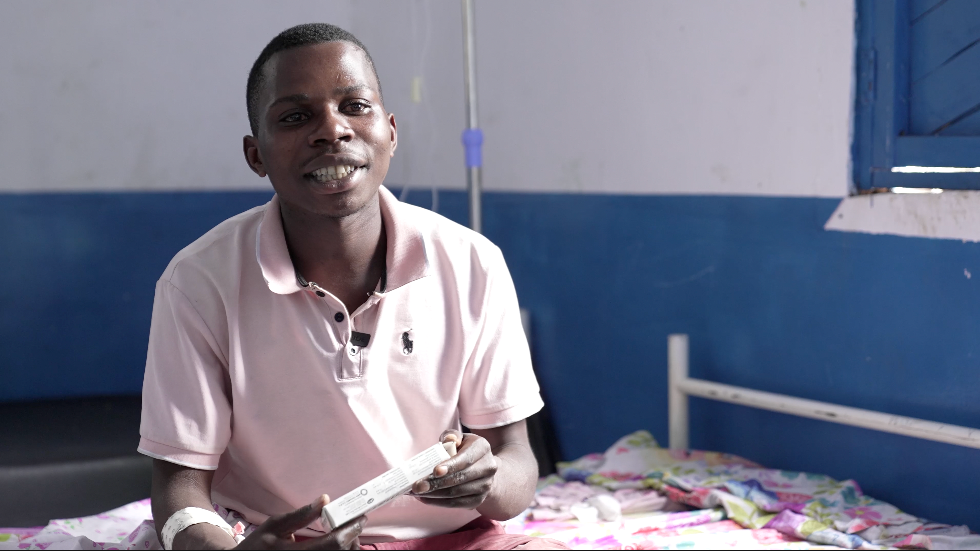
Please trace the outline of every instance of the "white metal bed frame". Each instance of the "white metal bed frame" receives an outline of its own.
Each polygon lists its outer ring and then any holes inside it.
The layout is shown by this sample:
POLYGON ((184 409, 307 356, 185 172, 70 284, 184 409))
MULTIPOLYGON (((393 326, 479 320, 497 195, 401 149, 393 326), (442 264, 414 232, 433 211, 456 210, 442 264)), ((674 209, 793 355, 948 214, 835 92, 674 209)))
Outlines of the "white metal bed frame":
POLYGON ((673 334, 668 336, 669 391, 669 447, 677 449, 689 449, 689 416, 688 397, 693 396, 794 415, 968 447, 980 449, 980 429, 976 429, 838 405, 744 388, 692 378, 688 377, 689 355, 688 335, 684 334, 673 334))

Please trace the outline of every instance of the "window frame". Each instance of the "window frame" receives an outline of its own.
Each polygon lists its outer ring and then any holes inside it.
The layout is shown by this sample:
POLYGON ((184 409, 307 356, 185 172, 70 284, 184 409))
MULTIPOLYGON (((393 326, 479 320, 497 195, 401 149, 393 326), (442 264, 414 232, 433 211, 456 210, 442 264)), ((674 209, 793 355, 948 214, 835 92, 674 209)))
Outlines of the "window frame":
POLYGON ((980 167, 980 136, 922 136, 908 135, 909 123, 911 6, 910 0, 856 0, 856 35, 854 132, 852 145, 853 185, 858 193, 884 188, 931 188, 980 190, 980 173, 911 173, 891 172, 892 168, 906 166, 937 167, 980 167))

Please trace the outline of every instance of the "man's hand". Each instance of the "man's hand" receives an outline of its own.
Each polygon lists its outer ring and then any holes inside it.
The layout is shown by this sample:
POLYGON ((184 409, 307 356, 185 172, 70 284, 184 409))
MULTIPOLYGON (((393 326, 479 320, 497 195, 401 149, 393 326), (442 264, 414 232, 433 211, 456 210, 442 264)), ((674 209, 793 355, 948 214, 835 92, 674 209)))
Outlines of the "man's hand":
MULTIPOLYGON (((319 519, 322 509, 330 499, 324 494, 312 503, 295 511, 267 519, 236 547, 242 549, 355 549, 359 547, 358 537, 366 522, 365 517, 360 517, 349 522, 326 535, 298 542, 293 534, 319 519)), ((186 507, 197 507, 211 511, 210 490, 214 471, 195 469, 156 459, 154 463, 152 497, 153 514, 159 533, 168 518, 175 512, 186 507)), ((199 523, 184 529, 175 536, 173 544, 174 549, 229 549, 236 548, 235 540, 220 528, 207 523, 199 523)))
POLYGON ((528 507, 532 500, 539 467, 528 443, 526 424, 524 420, 499 427, 486 429, 474 429, 474 434, 461 434, 457 431, 446 431, 441 438, 443 442, 454 440, 457 444, 458 452, 456 456, 436 466, 432 475, 413 485, 413 494, 423 503, 436 506, 475 509, 485 517, 496 520, 506 520, 512 518, 528 507))
POLYGON ((295 511, 281 515, 270 517, 241 542, 235 549, 293 549, 297 550, 318 549, 359 549, 358 537, 367 519, 362 516, 355 519, 322 536, 297 542, 293 533, 308 526, 319 518, 323 507, 329 502, 329 498, 324 494, 312 503, 295 511))
POLYGON ((457 445, 457 455, 441 463, 434 468, 433 475, 416 483, 413 487, 413 494, 424 503, 441 507, 475 509, 482 505, 493 489, 494 478, 498 469, 498 461, 495 457, 487 440, 474 434, 462 434, 458 431, 453 430, 444 432, 440 440, 444 442, 455 441, 457 445))

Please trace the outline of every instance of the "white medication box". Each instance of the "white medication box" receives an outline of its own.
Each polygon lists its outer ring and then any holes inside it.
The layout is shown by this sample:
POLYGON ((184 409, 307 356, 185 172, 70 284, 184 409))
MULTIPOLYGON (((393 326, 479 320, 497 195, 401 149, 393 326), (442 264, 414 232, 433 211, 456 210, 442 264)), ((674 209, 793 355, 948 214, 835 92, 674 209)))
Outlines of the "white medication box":
POLYGON ((455 442, 435 444, 403 463, 324 506, 321 515, 321 522, 324 528, 332 530, 357 517, 376 509, 396 497, 409 491, 414 483, 431 475, 436 466, 456 454, 455 442))

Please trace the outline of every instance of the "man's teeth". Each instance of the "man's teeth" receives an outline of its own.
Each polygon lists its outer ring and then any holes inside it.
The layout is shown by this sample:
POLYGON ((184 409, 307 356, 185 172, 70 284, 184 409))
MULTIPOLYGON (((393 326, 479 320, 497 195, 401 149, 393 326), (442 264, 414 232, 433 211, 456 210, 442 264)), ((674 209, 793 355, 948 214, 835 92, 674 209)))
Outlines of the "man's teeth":
POLYGON ((345 177, 354 171, 357 167, 349 165, 336 165, 318 169, 310 173, 313 179, 319 182, 325 182, 340 179, 345 177))

